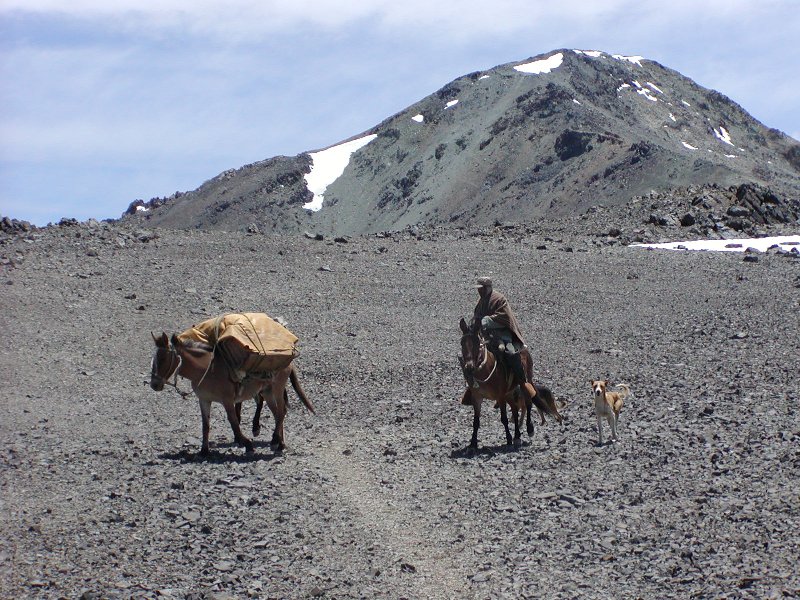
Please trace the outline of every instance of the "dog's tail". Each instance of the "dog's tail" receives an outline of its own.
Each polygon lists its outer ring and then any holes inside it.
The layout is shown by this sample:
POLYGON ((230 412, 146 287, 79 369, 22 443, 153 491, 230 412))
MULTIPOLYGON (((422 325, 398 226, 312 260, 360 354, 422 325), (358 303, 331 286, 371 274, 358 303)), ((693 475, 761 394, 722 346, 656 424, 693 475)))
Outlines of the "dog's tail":
POLYGON ((618 388, 622 390, 623 397, 626 398, 633 395, 632 394, 629 385, 624 383, 620 383, 615 385, 615 388, 618 388))

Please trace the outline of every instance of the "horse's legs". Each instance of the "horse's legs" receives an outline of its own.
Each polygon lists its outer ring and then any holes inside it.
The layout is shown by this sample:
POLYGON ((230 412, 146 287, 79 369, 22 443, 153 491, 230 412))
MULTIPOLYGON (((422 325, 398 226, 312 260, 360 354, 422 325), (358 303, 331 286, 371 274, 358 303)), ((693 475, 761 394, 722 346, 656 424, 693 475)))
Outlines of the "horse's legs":
POLYGON ((531 384, 527 383, 525 385, 520 387, 525 403, 524 407, 527 435, 532 436, 534 432, 534 427, 531 416, 532 412, 532 408, 534 403, 533 399, 536 395, 535 389, 531 384))
POLYGON ((534 425, 532 421, 532 404, 526 404, 525 415, 526 413, 526 429, 528 436, 532 436, 534 432, 534 425))
POLYGON ((236 406, 235 402, 225 402, 224 405, 229 422, 233 431, 235 442, 245 447, 247 452, 253 452, 254 448, 252 441, 241 432, 240 423, 239 419, 237 415, 236 406))
POLYGON ((260 421, 261 413, 263 408, 264 400, 260 391, 254 398, 256 402, 256 410, 253 418, 252 429, 252 433, 254 437, 259 437, 261 428, 260 421))
POLYGON ((202 442, 200 454, 202 456, 207 456, 209 453, 209 439, 210 423, 211 401, 199 397, 199 403, 201 412, 202 426, 202 442))
POLYGON ((518 406, 512 406, 512 414, 514 422, 514 445, 517 446, 519 445, 521 440, 520 423, 520 412, 518 406))
POLYGON ((271 390, 266 393, 266 402, 272 413, 275 420, 275 425, 270 443, 271 447, 277 451, 281 451, 285 449, 284 425, 285 417, 287 412, 286 405, 286 397, 285 390, 280 395, 271 390))
POLYGON ((507 407, 505 401, 501 405, 501 421, 503 425, 505 430, 506 440, 506 445, 513 445, 513 440, 510 431, 509 426, 509 422, 507 412, 507 407))
POLYGON ((474 412, 473 419, 473 431, 470 444, 470 448, 477 449, 478 445, 478 430, 480 425, 481 399, 477 398, 473 395, 472 398, 472 403, 474 412))

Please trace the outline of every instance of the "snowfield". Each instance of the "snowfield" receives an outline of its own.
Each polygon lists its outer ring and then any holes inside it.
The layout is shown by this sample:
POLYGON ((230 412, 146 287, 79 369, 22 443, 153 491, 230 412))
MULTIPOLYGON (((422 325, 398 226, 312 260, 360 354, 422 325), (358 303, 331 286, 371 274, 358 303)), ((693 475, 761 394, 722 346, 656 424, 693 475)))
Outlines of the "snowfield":
POLYGON ((788 236, 775 236, 759 238, 712 240, 681 241, 675 242, 647 244, 633 244, 630 246, 658 249, 727 252, 741 252, 751 249, 763 252, 771 248, 777 248, 788 251, 800 252, 800 235, 790 235, 788 236))

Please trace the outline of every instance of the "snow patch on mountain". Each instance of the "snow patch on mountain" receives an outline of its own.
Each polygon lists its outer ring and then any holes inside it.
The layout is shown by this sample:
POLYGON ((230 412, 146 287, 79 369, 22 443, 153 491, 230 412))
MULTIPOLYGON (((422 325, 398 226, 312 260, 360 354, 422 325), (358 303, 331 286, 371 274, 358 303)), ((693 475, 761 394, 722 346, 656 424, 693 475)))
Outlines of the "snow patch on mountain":
POLYGON ((634 244, 630 246, 658 249, 681 250, 697 250, 731 252, 742 252, 751 249, 763 252, 775 246, 783 250, 797 252, 800 247, 800 235, 791 235, 787 236, 775 236, 759 238, 737 239, 724 239, 681 241, 675 242, 648 244, 634 244))
POLYGON ((547 58, 515 66, 514 69, 520 72, 528 74, 546 74, 559 67, 563 61, 563 53, 557 53, 547 58))
POLYGON ((604 52, 594 50, 590 51, 580 50, 575 49, 577 50, 574 50, 575 53, 581 55, 585 55, 594 58, 598 58, 602 56, 604 52))
POLYGON ((312 160, 311 170, 305 177, 307 188, 315 195, 311 201, 303 205, 304 209, 316 212, 322 208, 324 193, 328 186, 341 176, 348 164, 353 153, 376 138, 378 134, 372 134, 353 140, 349 141, 315 153, 309 153, 312 160))
POLYGON ((724 143, 733 146, 731 138, 728 131, 724 127, 720 127, 718 131, 715 127, 713 130, 714 133, 717 138, 724 143))
POLYGON ((612 55, 613 58, 618 60, 630 62, 640 67, 642 66, 641 62, 645 58, 641 56, 632 56, 616 55, 612 55))

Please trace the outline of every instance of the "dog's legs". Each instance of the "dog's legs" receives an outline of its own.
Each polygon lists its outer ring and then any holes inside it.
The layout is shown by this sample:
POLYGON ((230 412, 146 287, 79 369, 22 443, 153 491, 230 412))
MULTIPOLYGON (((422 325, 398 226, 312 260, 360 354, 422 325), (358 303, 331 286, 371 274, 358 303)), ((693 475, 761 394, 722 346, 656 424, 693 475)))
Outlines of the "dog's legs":
POLYGON ((612 440, 617 441, 617 419, 616 415, 612 411, 608 418, 612 433, 612 440))
POLYGON ((602 446, 603 445, 602 424, 602 418, 600 415, 596 415, 597 420, 598 434, 599 440, 598 445, 602 446))

